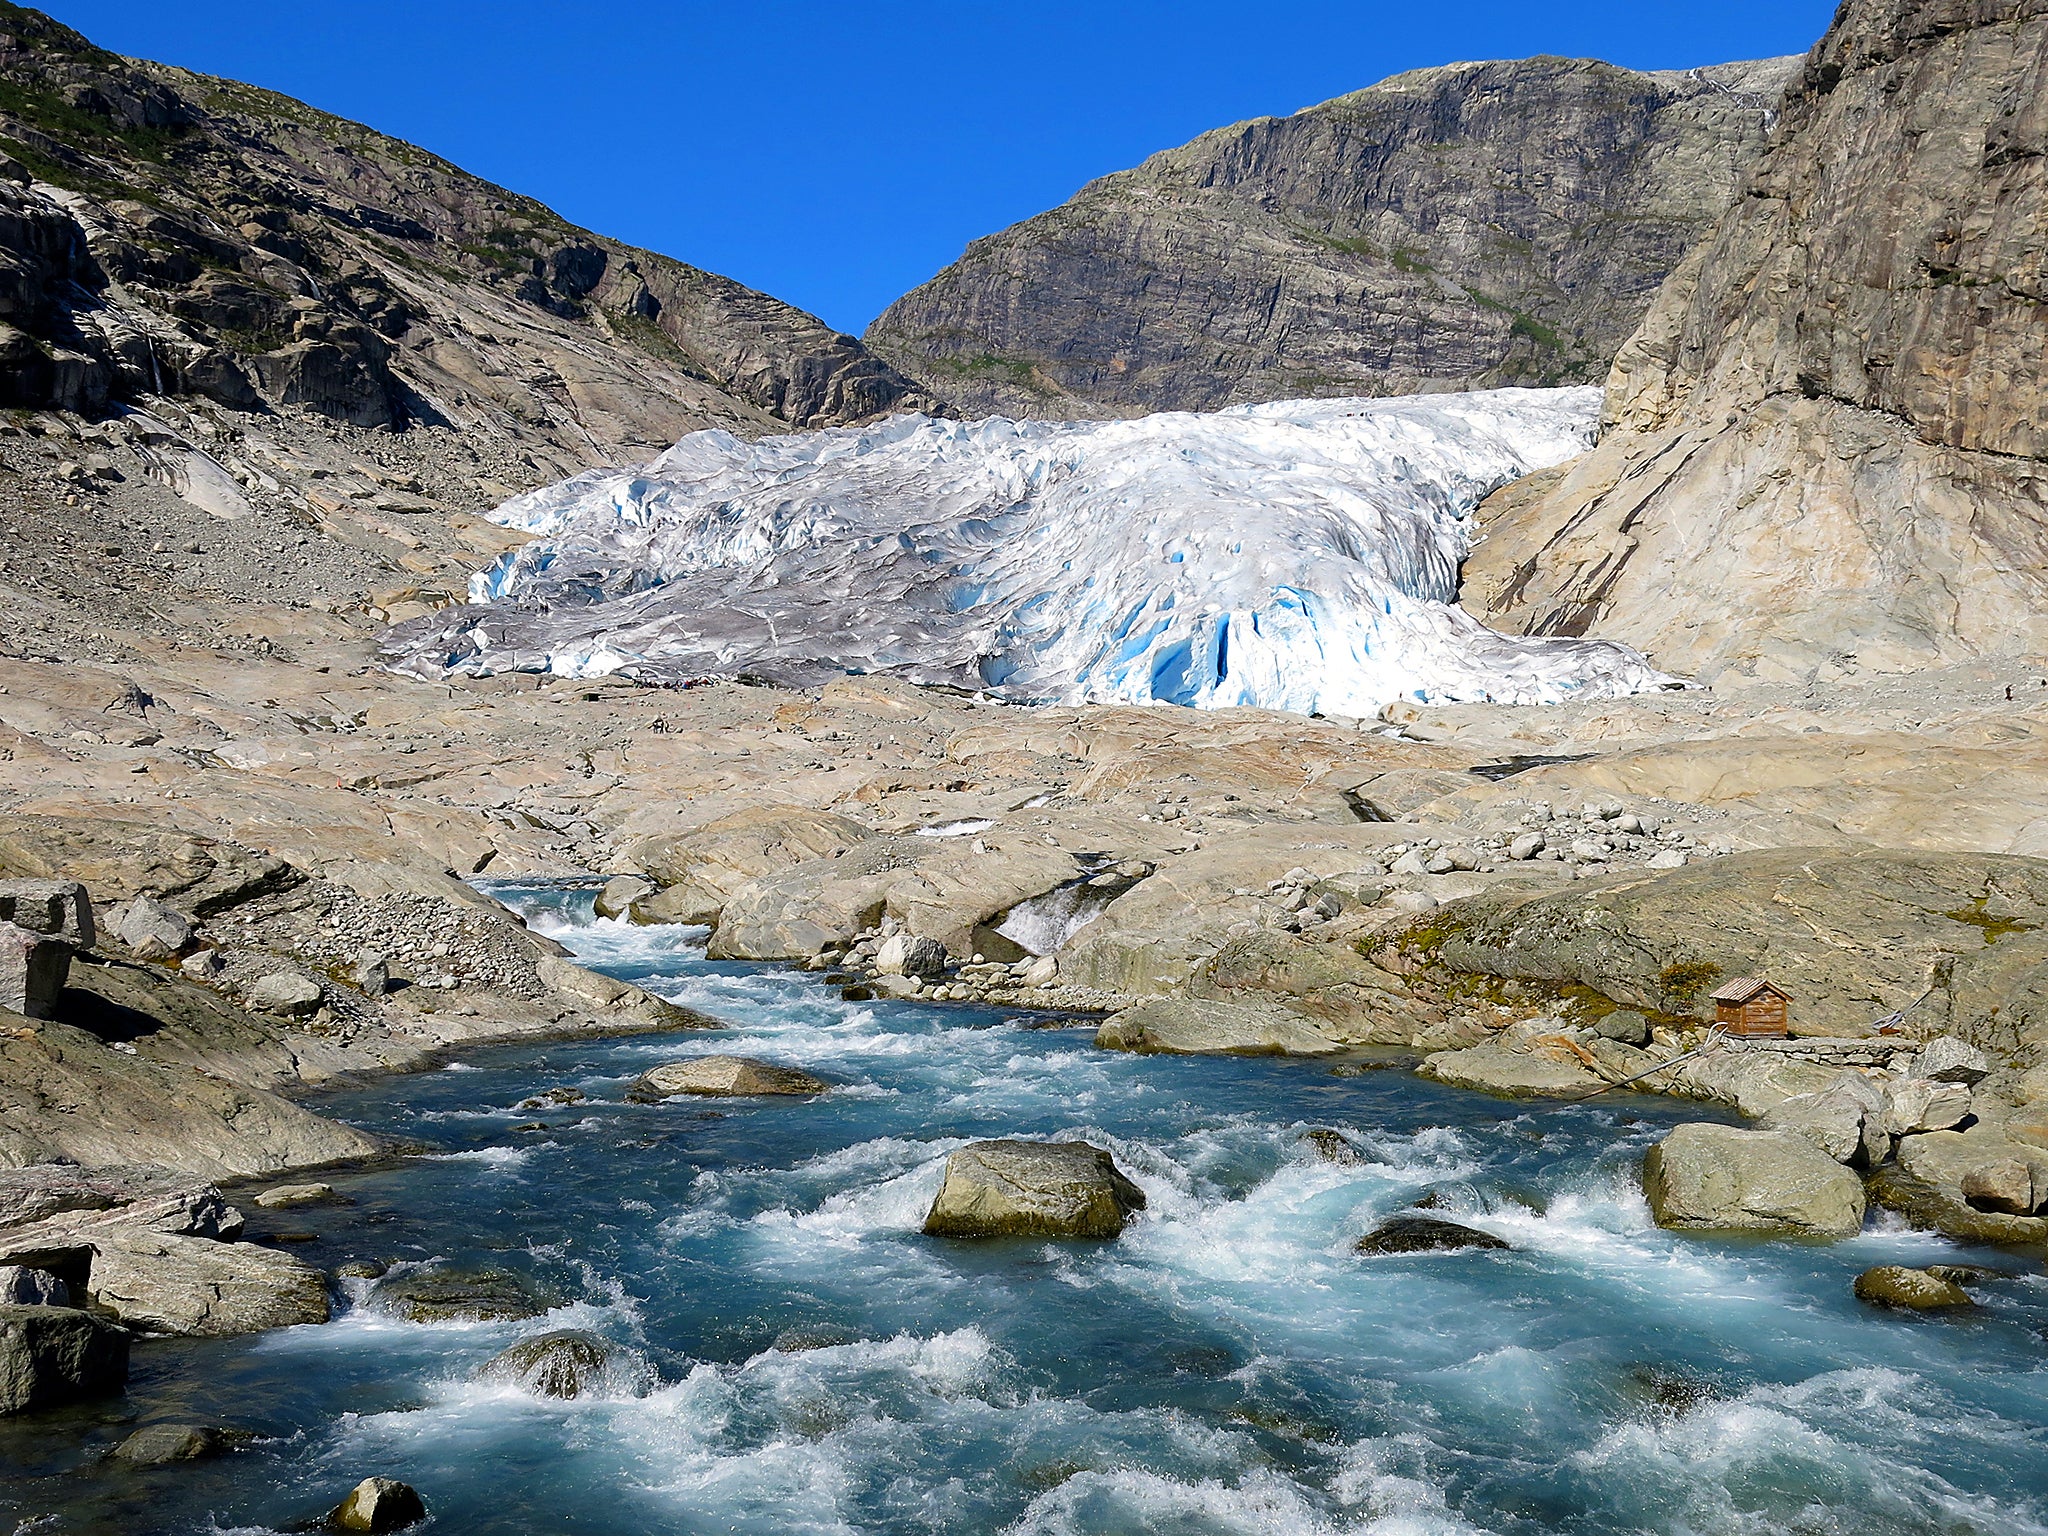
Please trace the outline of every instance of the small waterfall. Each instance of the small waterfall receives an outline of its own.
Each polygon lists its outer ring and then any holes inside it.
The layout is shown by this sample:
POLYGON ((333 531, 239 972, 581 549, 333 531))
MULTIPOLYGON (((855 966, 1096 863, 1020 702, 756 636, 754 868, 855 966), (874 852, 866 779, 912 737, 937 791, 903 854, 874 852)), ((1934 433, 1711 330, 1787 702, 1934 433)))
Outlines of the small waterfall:
POLYGON ((1091 879, 1082 879, 1017 904, 994 930, 1035 956, 1054 954, 1082 928, 1095 919, 1127 886, 1102 887, 1094 885, 1091 879))

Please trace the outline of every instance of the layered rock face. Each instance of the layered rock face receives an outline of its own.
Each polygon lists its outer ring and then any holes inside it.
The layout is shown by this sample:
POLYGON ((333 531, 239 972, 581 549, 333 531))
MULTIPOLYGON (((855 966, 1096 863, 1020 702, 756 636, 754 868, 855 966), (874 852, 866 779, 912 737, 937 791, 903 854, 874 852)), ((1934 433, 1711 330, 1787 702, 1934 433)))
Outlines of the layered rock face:
POLYGON ((1263 118, 1217 130, 1090 185, 1066 205, 973 244, 962 260, 890 307, 867 332, 870 347, 935 385, 967 415, 1122 416, 1275 399, 1595 381, 1685 252, 1731 202, 1764 142, 1775 104, 1797 61, 1774 60, 1686 72, 1640 73, 1593 61, 1538 58, 1418 70, 1285 118, 1263 118))
POLYGON ((1662 667, 1711 677, 1730 669, 1789 679, 2047 649, 2048 428, 2039 367, 2048 343, 2048 184, 2048 8, 2034 0, 1850 0, 1788 94, 1777 139, 1740 200, 1674 276, 1616 362, 1606 404, 1609 432, 1598 451, 1565 474, 1502 496, 1466 574, 1465 601, 1494 624, 1544 634, 1598 633, 1645 648, 1662 667))
POLYGON ((111 400, 190 393, 239 409, 294 406, 357 428, 493 424, 515 436, 575 448, 650 449, 695 426, 831 425, 926 401, 905 378, 814 318, 728 280, 575 228, 538 203, 494 187, 416 148, 256 88, 110 54, 36 12, 8 6, 0 28, 0 403, 99 412, 111 400))

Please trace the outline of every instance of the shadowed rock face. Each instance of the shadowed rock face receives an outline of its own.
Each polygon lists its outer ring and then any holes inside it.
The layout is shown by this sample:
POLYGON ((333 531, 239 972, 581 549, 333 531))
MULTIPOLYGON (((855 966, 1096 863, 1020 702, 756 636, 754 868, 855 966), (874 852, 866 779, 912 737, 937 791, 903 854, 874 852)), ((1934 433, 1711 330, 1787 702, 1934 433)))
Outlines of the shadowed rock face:
POLYGON ((0 404, 97 411, 143 394, 199 395, 234 408, 298 407, 356 428, 489 422, 587 455, 591 444, 654 447, 695 426, 828 425, 928 402, 907 379, 813 317, 728 280, 575 228, 538 203, 486 183, 427 153, 264 90, 108 53, 32 10, 0 10, 0 254, 0 404))
POLYGON ((1599 450, 1565 475, 1503 495, 1467 574, 1466 601, 1493 623, 1543 634, 1598 633, 1637 645, 1668 669, 1710 677, 1728 669, 1767 678, 1898 668, 2048 647, 2043 461, 2048 455, 2040 362, 2048 336, 2043 302, 2048 194, 2040 169, 2048 135, 2048 9, 2026 0, 1849 0, 1788 95, 1776 141, 1739 200, 1676 273, 1616 361, 1605 406, 1611 429, 1599 450))
POLYGON ((1088 186, 1068 204, 973 244, 960 261, 891 306, 866 333, 874 350, 932 382, 967 414, 1118 416, 1317 395, 1372 395, 1595 380, 1689 246, 1727 207, 1764 142, 1773 107, 1797 61, 1774 60, 1689 72, 1638 73, 1594 61, 1540 58, 1418 70, 1285 118, 1262 118, 1220 129, 1088 186))

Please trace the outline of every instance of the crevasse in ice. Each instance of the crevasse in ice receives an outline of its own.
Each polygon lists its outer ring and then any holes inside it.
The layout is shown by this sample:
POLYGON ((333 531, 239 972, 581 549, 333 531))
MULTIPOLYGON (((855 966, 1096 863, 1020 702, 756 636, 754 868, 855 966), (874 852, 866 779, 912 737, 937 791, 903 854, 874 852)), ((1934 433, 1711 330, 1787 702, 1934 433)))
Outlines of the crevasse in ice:
POLYGON ((507 502, 490 516, 538 537, 472 580, 471 603, 394 629, 385 650, 391 664, 424 675, 525 670, 586 677, 624 671, 652 679, 754 674, 805 684, 848 672, 882 672, 1035 700, 1232 705, 1363 716, 1396 698, 1533 703, 1624 694, 1671 682, 1636 653, 1612 642, 1516 638, 1487 629, 1454 605, 1477 502, 1506 481, 1584 451, 1597 420, 1598 391, 1575 389, 1287 402, 1105 422, 953 421, 910 415, 877 424, 745 441, 723 431, 695 432, 637 472, 593 471, 507 502))

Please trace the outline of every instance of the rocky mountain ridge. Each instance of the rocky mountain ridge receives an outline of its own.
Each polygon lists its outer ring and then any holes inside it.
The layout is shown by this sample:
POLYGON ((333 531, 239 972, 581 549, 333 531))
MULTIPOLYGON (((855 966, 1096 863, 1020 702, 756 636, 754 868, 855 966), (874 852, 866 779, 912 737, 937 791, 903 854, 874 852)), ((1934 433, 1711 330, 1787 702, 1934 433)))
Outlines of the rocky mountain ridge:
POLYGON ((1595 381, 1685 252, 1732 201, 1766 140, 1779 94, 1799 64, 1791 58, 1649 74, 1588 60, 1543 57, 1417 70, 1284 118, 1262 118, 1216 130, 1089 185, 1065 205, 974 243, 960 261, 895 303, 866 332, 874 350, 934 383, 968 415, 1119 416, 1298 397, 1595 381))
POLYGON ((2048 8, 2034 0, 1850 0, 1788 94, 1781 131, 1738 201, 1668 283, 1612 370, 1602 446, 1571 470, 1510 489, 1486 513, 1490 534, 1467 568, 1467 602, 1496 625, 1549 634, 1597 633, 1638 645, 1669 669, 1700 676, 1828 677, 2035 651, 2048 639, 2048 436, 2039 363, 2048 345, 2048 8))
POLYGON ((261 415, 287 410, 359 430, 437 429, 506 441, 547 459, 545 470, 644 456, 688 430, 717 423, 746 432, 847 422, 932 403, 907 379, 813 317, 726 279, 574 227, 537 202, 493 186, 424 151, 265 90, 109 53, 37 12, 0 6, 0 395, 9 406, 54 406, 96 417, 113 402, 179 396, 261 415))

